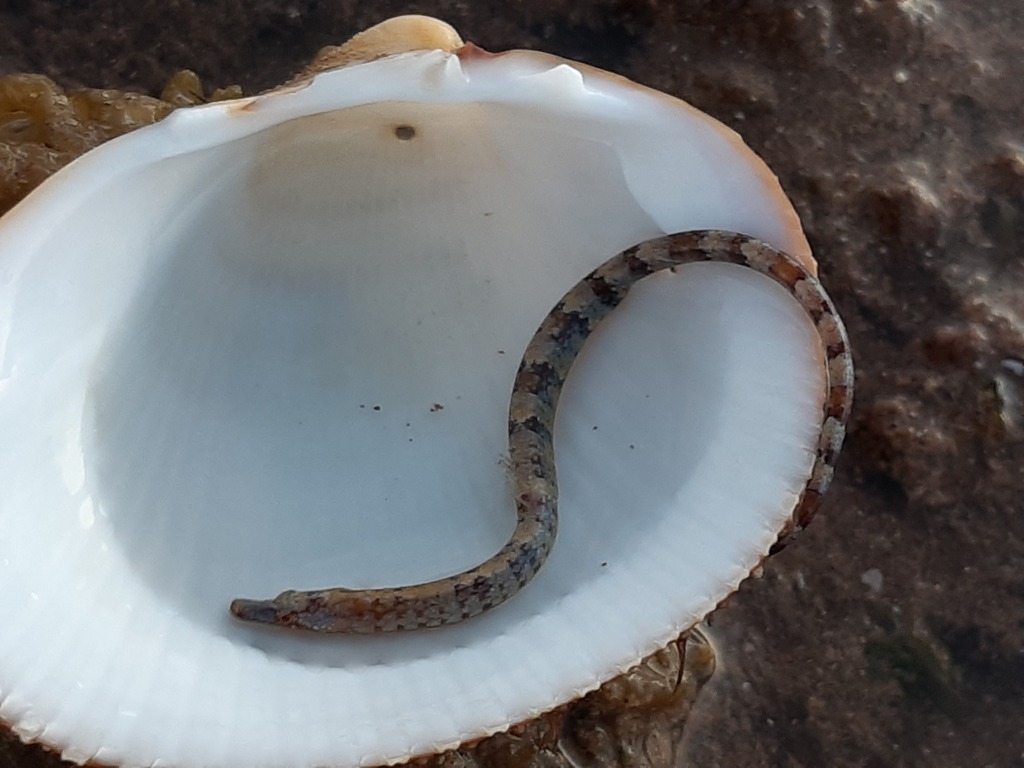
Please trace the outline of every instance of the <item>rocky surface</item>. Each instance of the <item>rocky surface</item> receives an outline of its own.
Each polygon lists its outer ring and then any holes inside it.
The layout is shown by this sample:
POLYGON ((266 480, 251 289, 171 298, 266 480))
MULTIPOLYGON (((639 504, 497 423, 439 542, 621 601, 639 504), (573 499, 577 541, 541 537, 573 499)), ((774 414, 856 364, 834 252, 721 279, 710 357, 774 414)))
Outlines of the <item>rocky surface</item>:
MULTIPOLYGON (((1016 0, 680 0, 520 0, 514 3, 279 0, 61 3, 54 0, 0 1, 0 73, 44 72, 66 87, 133 88, 156 96, 174 72, 191 67, 208 83, 260 90, 288 78, 319 49, 397 12, 422 12, 444 18, 485 49, 538 48, 590 62, 686 99, 737 129, 776 171, 803 219, 824 278, 849 327, 858 363, 858 403, 837 481, 818 519, 800 539, 766 564, 764 578, 748 582, 712 622, 721 667, 703 693, 682 736, 665 726, 671 749, 605 756, 604 764, 742 766, 1024 766, 1024 264, 1020 243, 1024 241, 1024 58, 1019 55, 1024 9, 1016 0)), ((21 768, 59 764, 40 749, 0 743, 0 763, 21 768)), ((546 764, 543 750, 524 750, 501 764, 546 764)))

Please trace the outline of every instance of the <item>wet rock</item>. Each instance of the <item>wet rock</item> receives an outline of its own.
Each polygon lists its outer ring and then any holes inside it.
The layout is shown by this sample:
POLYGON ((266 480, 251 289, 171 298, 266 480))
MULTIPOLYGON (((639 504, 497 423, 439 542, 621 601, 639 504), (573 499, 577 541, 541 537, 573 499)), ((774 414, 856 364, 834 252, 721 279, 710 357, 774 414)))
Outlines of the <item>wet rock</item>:
POLYGON ((911 43, 918 44, 927 28, 941 17, 943 10, 940 4, 934 0, 857 0, 850 4, 849 20, 853 27, 851 32, 864 42, 885 46, 887 50, 895 52, 911 43))
POLYGON ((899 686, 911 704, 949 709, 958 705, 959 670, 952 664, 948 650, 940 641, 924 632, 918 631, 913 633, 902 632, 886 637, 868 641, 865 646, 865 652, 872 674, 893 679, 899 686))
POLYGON ((879 399, 864 408, 858 421, 857 439, 860 447, 870 458, 873 470, 897 481, 909 499, 935 505, 949 502, 952 494, 943 487, 942 477, 948 471, 947 462, 957 454, 957 445, 945 423, 933 413, 928 412, 921 401, 908 396, 896 396, 879 399))
POLYGON ((926 249, 934 246, 938 243, 943 221, 948 215, 943 208, 942 202, 927 180, 928 169, 918 162, 893 172, 890 179, 883 181, 865 192, 866 204, 879 234, 900 249, 926 249))
POLYGON ((773 112, 776 106, 777 98, 772 80, 756 70, 737 67, 730 67, 720 70, 703 70, 695 76, 693 84, 700 101, 717 103, 721 109, 730 110, 735 119, 745 119, 747 116, 773 112))

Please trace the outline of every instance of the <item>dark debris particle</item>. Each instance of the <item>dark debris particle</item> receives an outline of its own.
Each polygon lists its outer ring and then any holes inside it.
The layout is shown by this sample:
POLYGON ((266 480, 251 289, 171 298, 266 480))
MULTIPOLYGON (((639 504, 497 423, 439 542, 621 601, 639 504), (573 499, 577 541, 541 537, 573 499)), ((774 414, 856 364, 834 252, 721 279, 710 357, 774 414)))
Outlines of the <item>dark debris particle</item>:
POLYGON ((381 411, 381 407, 379 404, 373 406, 373 410, 378 412, 381 411))
POLYGON ((408 141, 416 137, 417 131, 412 125, 404 124, 395 126, 394 131, 395 137, 403 141, 408 141))
POLYGON ((435 403, 431 406, 430 411, 431 413, 435 413, 443 410, 444 406, 439 403, 435 403))

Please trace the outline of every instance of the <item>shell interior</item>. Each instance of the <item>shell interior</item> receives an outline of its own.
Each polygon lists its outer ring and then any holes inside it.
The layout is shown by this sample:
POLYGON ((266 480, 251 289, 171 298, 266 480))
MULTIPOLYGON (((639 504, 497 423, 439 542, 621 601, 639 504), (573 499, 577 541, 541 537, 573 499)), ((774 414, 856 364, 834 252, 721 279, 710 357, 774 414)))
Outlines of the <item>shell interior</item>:
POLYGON ((556 426, 562 526, 549 564, 521 594, 486 616, 446 629, 383 637, 322 637, 233 623, 226 606, 237 595, 270 597, 285 588, 396 586, 471 567, 501 546, 514 524, 504 465, 508 395, 523 346, 555 301, 585 273, 628 245, 665 232, 712 227, 744 231, 806 258, 806 243, 770 172, 725 129, 687 106, 613 77, 538 54, 463 57, 435 51, 404 54, 323 74, 307 85, 246 100, 180 111, 162 123, 99 148, 47 183, 0 223, 0 615, 0 717, 25 738, 42 740, 74 760, 130 765, 291 766, 374 764, 443 749, 507 727, 584 694, 701 619, 758 565, 787 519, 812 463, 823 391, 822 355, 810 323, 780 287, 735 266, 701 265, 645 280, 587 345, 567 385, 556 426))

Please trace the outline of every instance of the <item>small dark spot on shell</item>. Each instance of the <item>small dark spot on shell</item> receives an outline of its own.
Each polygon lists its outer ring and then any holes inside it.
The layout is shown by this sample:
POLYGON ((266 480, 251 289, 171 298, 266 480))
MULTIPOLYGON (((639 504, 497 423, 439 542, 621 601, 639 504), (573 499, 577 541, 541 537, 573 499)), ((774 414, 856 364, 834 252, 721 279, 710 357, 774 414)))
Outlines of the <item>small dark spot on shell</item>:
POLYGON ((592 428, 593 431, 597 431, 598 430, 598 426, 596 425, 595 424, 592 428))
POLYGON ((407 141, 415 138, 417 132, 414 126, 406 124, 396 125, 394 129, 394 134, 396 138, 403 141, 407 141))
POLYGON ((381 406, 379 405, 374 405, 373 408, 374 411, 381 411, 381 406))
POLYGON ((438 403, 434 403, 430 408, 430 412, 434 413, 443 410, 444 406, 442 404, 438 403))
POLYGON ((608 564, 607 561, 601 563, 601 567, 607 567, 608 564))

